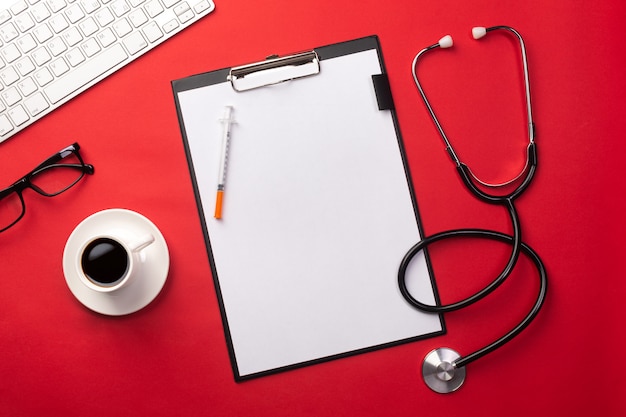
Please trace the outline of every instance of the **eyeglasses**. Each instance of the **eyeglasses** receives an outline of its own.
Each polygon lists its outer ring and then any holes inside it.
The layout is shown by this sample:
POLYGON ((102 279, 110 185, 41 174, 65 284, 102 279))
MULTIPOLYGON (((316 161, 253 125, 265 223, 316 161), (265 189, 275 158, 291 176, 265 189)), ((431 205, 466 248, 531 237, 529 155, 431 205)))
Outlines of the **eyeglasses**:
POLYGON ((80 146, 75 143, 51 156, 26 175, 7 188, 0 190, 0 233, 5 231, 17 223, 25 214, 25 204, 22 193, 28 187, 45 197, 53 197, 62 193, 72 187, 86 174, 92 175, 94 171, 94 166, 84 163, 79 153, 80 146))

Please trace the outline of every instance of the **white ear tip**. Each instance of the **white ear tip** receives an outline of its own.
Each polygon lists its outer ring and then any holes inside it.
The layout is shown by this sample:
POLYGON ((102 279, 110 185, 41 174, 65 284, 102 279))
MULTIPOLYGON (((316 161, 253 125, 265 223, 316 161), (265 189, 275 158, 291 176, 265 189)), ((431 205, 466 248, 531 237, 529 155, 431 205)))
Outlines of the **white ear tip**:
POLYGON ((479 39, 485 36, 486 34, 486 28, 484 27, 475 27, 473 28, 472 29, 472 34, 474 39, 479 39))
POLYGON ((450 35, 446 35, 440 39, 438 43, 441 48, 449 48, 453 46, 453 40, 451 36, 450 35))

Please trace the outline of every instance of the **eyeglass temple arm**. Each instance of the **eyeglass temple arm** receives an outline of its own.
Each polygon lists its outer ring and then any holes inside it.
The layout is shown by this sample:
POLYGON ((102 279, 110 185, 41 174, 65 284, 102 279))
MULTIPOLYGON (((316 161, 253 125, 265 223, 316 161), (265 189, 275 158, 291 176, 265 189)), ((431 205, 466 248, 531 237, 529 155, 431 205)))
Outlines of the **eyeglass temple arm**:
POLYGON ((7 196, 8 195, 14 192, 14 185, 11 186, 3 190, 0 190, 0 200, 7 196))
POLYGON ((82 164, 81 168, 82 168, 85 173, 90 174, 94 174, 94 169, 93 165, 89 164, 85 164, 78 152, 80 150, 80 146, 77 142, 61 150, 44 161, 37 166, 33 171, 33 172, 45 167, 53 164, 65 158, 70 154, 75 152, 82 164))

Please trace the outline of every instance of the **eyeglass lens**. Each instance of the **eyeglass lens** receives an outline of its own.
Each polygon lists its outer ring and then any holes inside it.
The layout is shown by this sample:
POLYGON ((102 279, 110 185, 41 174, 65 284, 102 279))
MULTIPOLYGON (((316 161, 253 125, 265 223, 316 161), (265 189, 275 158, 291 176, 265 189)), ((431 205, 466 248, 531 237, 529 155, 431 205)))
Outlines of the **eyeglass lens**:
POLYGON ((72 152, 56 163, 45 166, 33 172, 28 179, 33 189, 43 195, 52 196, 59 194, 68 189, 81 179, 84 174, 83 165, 76 154, 72 152))
POLYGON ((2 231, 13 225, 14 223, 18 221, 23 214, 24 210, 24 206, 18 193, 14 191, 8 195, 4 198, 0 200, 0 231, 2 231))

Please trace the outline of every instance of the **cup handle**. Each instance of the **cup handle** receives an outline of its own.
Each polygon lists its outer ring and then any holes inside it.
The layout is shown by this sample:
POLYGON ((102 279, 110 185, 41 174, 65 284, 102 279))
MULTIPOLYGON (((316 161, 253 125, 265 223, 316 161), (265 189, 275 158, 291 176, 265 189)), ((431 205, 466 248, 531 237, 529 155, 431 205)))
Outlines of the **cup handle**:
POLYGON ((129 245, 129 249, 134 253, 140 252, 140 251, 144 249, 150 245, 155 241, 155 237, 151 234, 146 234, 141 238, 129 245))

